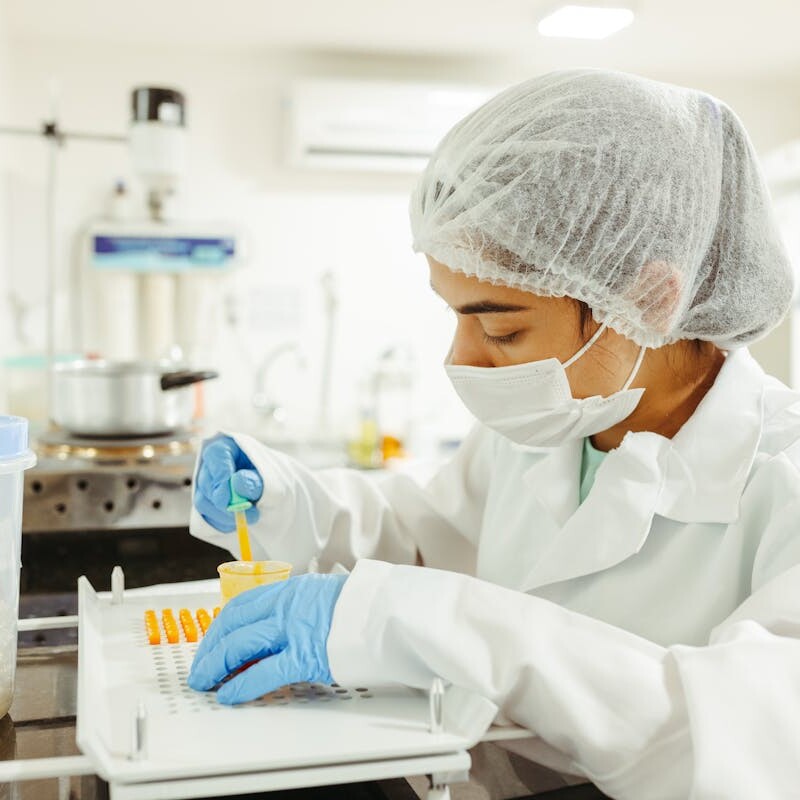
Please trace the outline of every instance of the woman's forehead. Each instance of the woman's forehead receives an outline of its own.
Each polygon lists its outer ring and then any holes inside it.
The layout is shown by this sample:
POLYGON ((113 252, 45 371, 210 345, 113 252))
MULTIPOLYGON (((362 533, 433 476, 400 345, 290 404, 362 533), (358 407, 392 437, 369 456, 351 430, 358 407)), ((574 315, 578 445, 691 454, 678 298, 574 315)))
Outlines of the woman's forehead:
POLYGON ((479 297, 489 297, 493 299, 514 300, 519 303, 527 304, 535 297, 530 293, 481 281, 474 276, 469 276, 451 269, 432 258, 428 257, 430 268, 431 285, 437 292, 449 300, 448 295, 456 295, 461 299, 466 298, 473 300, 479 297))
POLYGON ((430 268, 431 287, 452 307, 485 301, 497 303, 524 306, 534 310, 547 308, 548 311, 555 311, 556 306, 572 307, 573 303, 567 298, 544 297, 519 289, 489 283, 450 269, 431 257, 427 256, 430 268))

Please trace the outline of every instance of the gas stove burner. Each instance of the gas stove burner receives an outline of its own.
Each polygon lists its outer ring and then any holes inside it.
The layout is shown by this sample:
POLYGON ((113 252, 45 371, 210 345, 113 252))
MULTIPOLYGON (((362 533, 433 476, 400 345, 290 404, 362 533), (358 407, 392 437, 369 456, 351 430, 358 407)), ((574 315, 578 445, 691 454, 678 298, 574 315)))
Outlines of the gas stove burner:
POLYGON ((179 456, 196 452, 197 435, 189 430, 148 437, 117 437, 113 438, 76 436, 65 431, 56 429, 46 432, 39 436, 36 448, 40 457, 64 460, 74 458, 100 463, 116 464, 125 463, 145 463, 167 456, 179 456))

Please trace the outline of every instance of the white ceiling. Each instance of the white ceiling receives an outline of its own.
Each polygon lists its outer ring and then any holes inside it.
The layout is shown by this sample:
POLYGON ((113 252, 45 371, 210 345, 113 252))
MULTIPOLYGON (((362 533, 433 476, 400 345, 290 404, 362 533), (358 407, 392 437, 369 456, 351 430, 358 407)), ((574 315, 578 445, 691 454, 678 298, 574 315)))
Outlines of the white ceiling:
POLYGON ((631 27, 603 42, 542 39, 536 32, 537 19, 558 3, 553 0, 259 0, 35 0, 0 0, 12 38, 68 42, 101 41, 115 45, 173 45, 209 48, 267 48, 427 54, 500 56, 524 61, 541 68, 588 65, 631 70, 644 73, 701 74, 735 77, 800 77, 800 0, 760 0, 756 3, 739 0, 637 0, 638 16, 631 27))

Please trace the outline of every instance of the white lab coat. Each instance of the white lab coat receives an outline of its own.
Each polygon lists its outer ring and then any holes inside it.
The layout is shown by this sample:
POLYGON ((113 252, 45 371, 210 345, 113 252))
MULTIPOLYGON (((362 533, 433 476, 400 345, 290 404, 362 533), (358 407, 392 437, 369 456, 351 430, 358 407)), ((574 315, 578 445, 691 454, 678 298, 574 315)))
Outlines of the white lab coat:
MULTIPOLYGON (((435 674, 488 697, 511 719, 536 735, 513 746, 518 752, 561 772, 585 776, 614 798, 800 798, 800 396, 763 372, 745 349, 729 355, 713 386, 691 418, 671 441, 648 432, 631 434, 605 458, 585 503, 579 505, 580 441, 545 451, 520 447, 478 425, 454 457, 424 488, 401 474, 374 479, 348 469, 314 472, 242 435, 236 437, 266 480, 261 520, 253 531, 261 554, 295 563, 297 569, 328 569, 338 562, 353 568, 336 608, 328 644, 331 672, 339 683, 357 685, 395 681, 426 688, 435 674), (413 566, 419 552, 426 567, 413 566)), ((236 552, 235 538, 214 531, 194 512, 191 533, 236 552)))

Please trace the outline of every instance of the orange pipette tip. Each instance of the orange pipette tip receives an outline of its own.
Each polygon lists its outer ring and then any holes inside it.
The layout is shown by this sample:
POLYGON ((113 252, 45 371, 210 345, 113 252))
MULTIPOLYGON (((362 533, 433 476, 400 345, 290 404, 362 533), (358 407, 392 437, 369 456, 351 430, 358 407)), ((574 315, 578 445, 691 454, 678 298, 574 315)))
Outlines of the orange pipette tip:
POLYGON ((178 643, 180 639, 178 627, 172 609, 162 609, 162 623, 168 643, 173 644, 178 643))
POLYGON ((205 635, 212 622, 211 617, 206 609, 198 609, 196 613, 196 618, 203 635, 205 635))
POLYGON ((187 642, 198 642, 198 631, 191 613, 188 609, 182 608, 179 612, 179 618, 187 642))
POLYGON ((145 628, 149 644, 152 645, 159 645, 161 642, 160 628, 156 614, 154 610, 146 610, 144 616, 145 628))

